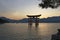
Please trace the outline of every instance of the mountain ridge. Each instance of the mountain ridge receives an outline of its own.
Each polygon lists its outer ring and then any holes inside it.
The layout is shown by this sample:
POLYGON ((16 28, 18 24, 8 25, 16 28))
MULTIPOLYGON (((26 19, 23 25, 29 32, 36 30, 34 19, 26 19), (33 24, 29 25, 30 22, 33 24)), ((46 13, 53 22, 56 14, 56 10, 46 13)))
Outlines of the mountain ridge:
MULTIPOLYGON (((28 18, 24 18, 19 20, 15 20, 4 17, 0 17, 0 23, 28 23, 28 18)), ((60 16, 54 16, 52 17, 45 18, 39 19, 40 24, 41 23, 60 23, 60 16)), ((36 19, 34 18, 32 18, 33 23, 34 22, 36 22, 34 20, 36 19)))

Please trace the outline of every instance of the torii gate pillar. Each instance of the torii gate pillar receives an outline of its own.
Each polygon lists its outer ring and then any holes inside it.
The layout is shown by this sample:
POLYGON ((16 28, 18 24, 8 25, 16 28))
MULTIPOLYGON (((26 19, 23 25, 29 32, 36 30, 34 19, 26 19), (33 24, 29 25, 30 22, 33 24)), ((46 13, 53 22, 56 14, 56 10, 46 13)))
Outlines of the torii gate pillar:
POLYGON ((34 18, 34 19, 35 23, 34 21, 36 27, 37 25, 38 27, 39 22, 39 18, 37 18, 41 16, 41 14, 39 15, 27 15, 27 17, 29 17, 28 21, 29 25, 32 25, 33 21, 32 19, 34 18))

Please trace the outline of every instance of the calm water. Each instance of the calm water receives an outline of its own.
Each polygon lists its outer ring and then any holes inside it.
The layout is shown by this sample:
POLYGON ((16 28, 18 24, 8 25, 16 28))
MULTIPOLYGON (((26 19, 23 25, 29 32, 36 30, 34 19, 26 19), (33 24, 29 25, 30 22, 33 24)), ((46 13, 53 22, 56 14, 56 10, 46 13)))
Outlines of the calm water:
POLYGON ((32 26, 33 27, 28 27, 28 24, 26 23, 17 23, 19 24, 13 23, 8 23, 4 24, 0 24, 0 40, 51 40, 51 35, 56 33, 58 31, 56 30, 60 28, 60 23, 40 23, 38 27, 35 27, 34 23, 32 26))

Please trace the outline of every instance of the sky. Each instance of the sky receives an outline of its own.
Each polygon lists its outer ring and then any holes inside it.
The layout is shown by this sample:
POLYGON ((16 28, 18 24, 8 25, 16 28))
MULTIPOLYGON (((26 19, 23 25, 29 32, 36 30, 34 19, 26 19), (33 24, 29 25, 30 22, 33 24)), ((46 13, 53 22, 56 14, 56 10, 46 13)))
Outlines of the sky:
POLYGON ((12 19, 20 19, 27 18, 26 14, 27 15, 36 15, 40 14, 43 15, 39 18, 45 18, 55 16, 60 16, 60 7, 53 9, 51 8, 43 9, 37 5, 42 1, 40 0, 0 0, 0 17, 6 17, 12 19))

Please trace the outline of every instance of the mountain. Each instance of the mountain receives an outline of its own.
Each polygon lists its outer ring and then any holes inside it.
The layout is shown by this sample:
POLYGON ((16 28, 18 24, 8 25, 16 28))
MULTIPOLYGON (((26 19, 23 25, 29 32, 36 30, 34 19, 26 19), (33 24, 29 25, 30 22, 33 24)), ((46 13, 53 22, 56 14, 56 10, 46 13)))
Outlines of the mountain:
POLYGON ((27 23, 28 22, 28 18, 24 18, 22 19, 17 21, 17 23, 27 23))
POLYGON ((0 17, 0 23, 14 23, 16 21, 5 17, 0 17))
MULTIPOLYGON (((51 17, 39 19, 39 23, 40 22, 43 23, 41 22, 46 23, 60 23, 60 16, 53 16, 55 17, 51 17)), ((19 22, 23 23, 27 23, 28 22, 28 18, 23 18, 25 19, 18 20, 17 24, 18 23, 21 23, 19 22)), ((35 22, 34 19, 36 18, 32 18, 32 21, 35 22)))
POLYGON ((40 19, 40 22, 44 22, 51 23, 60 23, 60 16, 53 16, 55 17, 51 17, 40 19))
MULTIPOLYGON (((28 23, 28 18, 24 18, 22 19, 17 21, 17 23, 28 23)), ((35 22, 35 19, 37 18, 31 18, 32 22, 35 22)))
MULTIPOLYGON (((0 17, 0 23, 28 23, 28 18, 24 18, 19 20, 15 20, 4 17, 0 17)), ((60 23, 60 16, 53 16, 55 17, 51 17, 39 19, 39 22, 42 23, 60 23)), ((35 23, 35 19, 37 18, 31 18, 33 23, 34 21, 35 23)))

